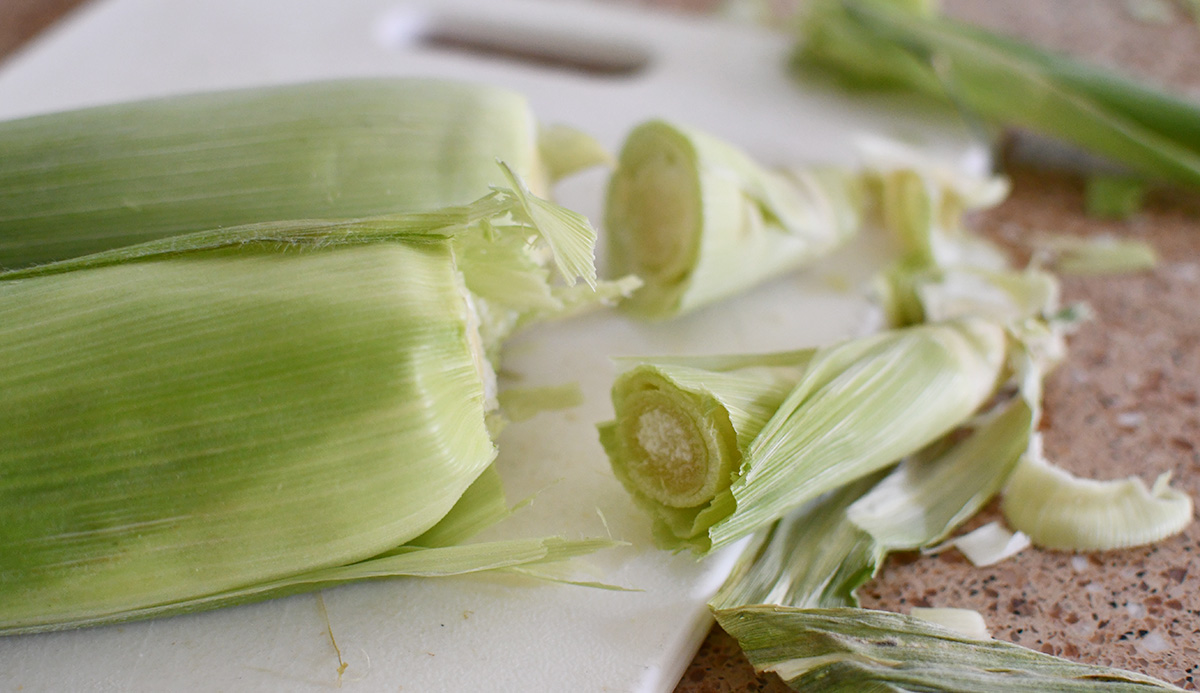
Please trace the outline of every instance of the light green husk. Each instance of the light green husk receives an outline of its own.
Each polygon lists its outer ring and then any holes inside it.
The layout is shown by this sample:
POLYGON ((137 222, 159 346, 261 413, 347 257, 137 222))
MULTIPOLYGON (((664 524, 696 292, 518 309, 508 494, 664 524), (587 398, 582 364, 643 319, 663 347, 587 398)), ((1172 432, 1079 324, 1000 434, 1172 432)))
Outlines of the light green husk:
POLYGON ((935 547, 929 548, 929 553, 935 553, 947 547, 957 548, 973 565, 981 567, 992 565, 1008 558, 1028 548, 1032 541, 1023 533, 1011 531, 999 522, 993 521, 935 547))
POLYGON ((974 610, 957 608, 941 607, 913 607, 910 611, 911 616, 943 627, 971 638, 983 640, 990 638, 990 634, 982 614, 974 610))
POLYGON ((1123 176, 1095 174, 1087 178, 1085 188, 1085 211, 1089 216, 1106 219, 1127 219, 1142 210, 1147 186, 1145 181, 1131 176, 1123 176))
POLYGON ((1119 75, 930 13, 913 13, 884 0, 819 0, 809 5, 795 57, 796 68, 821 70, 854 87, 903 89, 934 97, 993 123, 1024 127, 1057 137, 1121 163, 1148 177, 1194 186, 1200 183, 1200 107, 1119 75))
MULTIPOLYGON (((490 185, 509 185, 493 162, 500 158, 542 195, 549 175, 539 156, 538 127, 525 99, 519 94, 483 85, 416 79, 357 79, 188 95, 46 115, 0 123, 0 268, 11 269, 93 253, 186 232, 285 219, 350 218, 429 210, 466 204, 486 194, 490 185)), ((556 155, 552 142, 540 148, 556 155)))
POLYGON ((538 134, 538 147, 549 182, 555 182, 581 171, 599 165, 611 166, 615 163, 612 154, 590 135, 574 128, 560 124, 555 124, 541 127, 538 134))
POLYGON ((859 606, 855 590, 878 573, 888 552, 921 549, 935 544, 981 509, 1003 485, 1027 445, 1030 420, 1028 408, 1016 398, 997 405, 968 432, 957 431, 903 461, 882 479, 878 473, 848 484, 796 510, 759 533, 742 554, 728 579, 709 603, 716 610, 751 604, 774 604, 805 608, 859 606))
POLYGON ((1058 278, 1033 266, 1017 271, 998 247, 968 229, 963 218, 967 212, 989 208, 1004 199, 1009 189, 1008 181, 1002 177, 970 175, 930 160, 918 151, 884 140, 865 141, 867 161, 873 162, 869 173, 873 195, 878 196, 881 224, 897 243, 898 259, 877 281, 878 297, 892 324, 898 326, 942 321, 962 317, 983 317, 1011 327, 1030 320, 1046 322, 1060 310, 1058 278))
POLYGON ((609 241, 608 259, 615 274, 637 274, 645 285, 622 305, 639 317, 658 319, 674 317, 742 291, 827 254, 859 230, 863 209, 861 182, 853 172, 828 166, 775 172, 762 167, 737 148, 707 133, 660 121, 652 121, 636 127, 626 139, 608 189, 605 220, 609 241))
POLYGON ((824 609, 799 609, 771 606, 749 606, 715 613, 720 626, 736 638, 757 670, 775 672, 793 689, 807 693, 852 692, 952 691, 956 693, 1002 693, 1007 692, 1050 693, 1181 690, 1157 679, 1112 668, 1076 663, 998 640, 972 638, 915 617, 874 610, 846 608, 824 609))
POLYGON ((1031 409, 1033 425, 1026 450, 1003 491, 1001 506, 1009 526, 1026 534, 1035 545, 1053 549, 1082 551, 1115 549, 1155 542, 1181 532, 1193 520, 1193 506, 1189 496, 1169 487, 1169 474, 1160 475, 1151 491, 1135 476, 1123 480, 1103 481, 1080 479, 1051 464, 1043 454, 1040 435, 1033 433, 1041 416, 1041 385, 1046 366, 1035 351, 1027 347, 1013 358, 1014 370, 1020 383, 1020 397, 1031 409))
POLYGON ((665 549, 689 549, 702 554, 754 532, 818 496, 899 461, 957 427, 989 398, 1000 380, 1006 347, 1005 332, 987 321, 965 320, 939 325, 921 326, 848 341, 812 353, 795 352, 798 366, 713 371, 670 363, 648 363, 621 374, 612 388, 616 420, 599 425, 600 436, 615 473, 635 500, 652 514, 656 539, 665 549))
POLYGON ((1151 270, 1158 264, 1158 254, 1152 246, 1143 241, 1106 236, 1094 237, 1080 237, 1058 234, 1042 236, 1037 241, 1038 251, 1047 257, 1043 260, 1060 273, 1074 275, 1103 275, 1133 273, 1151 270))
POLYGON ((0 274, 0 630, 10 633, 81 626, 241 603, 350 581, 397 575, 438 575, 546 563, 612 544, 608 541, 539 539, 460 546, 460 541, 505 514, 498 484, 485 475, 496 453, 487 425, 494 403, 494 381, 474 307, 488 304, 523 317, 528 310, 542 316, 543 304, 469 289, 471 268, 455 262, 459 245, 491 237, 502 247, 510 236, 521 237, 529 261, 513 270, 553 303, 561 283, 576 277, 552 271, 547 261, 589 278, 592 231, 585 220, 534 198, 514 181, 469 206, 422 214, 335 222, 279 222, 178 236, 64 262, 0 274))
POLYGON ((1040 453, 1040 444, 1036 446, 1015 470, 1006 488, 1002 508, 1006 519, 1012 527, 1026 533, 1035 544, 1046 548, 1075 551, 1108 550, 1152 543, 1181 532, 1193 520, 1193 505, 1189 496, 1169 486, 1169 473, 1160 474, 1151 490, 1137 477, 1106 481, 1081 479, 1049 464, 1040 453))
MULTIPOLYGON (((1010 522, 1039 545, 1052 548, 1103 549, 1153 541, 1180 531, 1191 520, 1191 500, 1161 480, 1152 494, 1136 481, 1120 482, 1120 492, 1113 486, 1075 480, 1043 460, 1034 431, 1040 418, 1041 378, 1065 357, 1065 336, 1077 324, 1080 311, 1060 309, 1058 278, 1034 266, 1021 270, 1013 269, 999 249, 966 231, 961 218, 962 209, 996 202, 1004 191, 999 181, 964 179, 956 185, 949 175, 921 160, 918 153, 884 143, 876 143, 874 161, 892 161, 892 167, 877 170, 873 185, 880 199, 883 224, 898 241, 901 256, 880 285, 886 312, 897 325, 916 324, 973 316, 1005 324, 1017 348, 1013 352, 1011 369, 1017 376, 1025 432, 1005 440, 1020 441, 1025 451, 1013 484, 1005 494, 1005 507, 1011 509, 1010 522)), ((1060 269, 1096 273, 1141 270, 1156 259, 1152 247, 1133 241, 1079 239, 1057 236, 1042 240, 1042 251, 1060 269)))

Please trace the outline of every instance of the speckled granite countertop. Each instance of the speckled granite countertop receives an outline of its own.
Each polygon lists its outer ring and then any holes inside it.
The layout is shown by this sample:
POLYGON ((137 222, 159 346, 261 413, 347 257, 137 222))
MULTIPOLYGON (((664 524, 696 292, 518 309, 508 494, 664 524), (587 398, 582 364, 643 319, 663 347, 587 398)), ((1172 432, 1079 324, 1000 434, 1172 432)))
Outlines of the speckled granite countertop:
MULTIPOLYGON (((1103 479, 1135 474, 1150 482, 1160 471, 1171 471, 1178 487, 1200 500, 1200 197, 1151 200, 1146 210, 1127 222, 1100 222, 1082 214, 1082 180, 1072 174, 1048 172, 1014 164, 1007 169, 1015 184, 1009 201, 977 219, 980 229, 1019 253, 1027 253, 1032 234, 1041 231, 1138 237, 1152 243, 1163 260, 1154 271, 1133 276, 1064 279, 1065 300, 1089 302, 1099 317, 1072 338, 1070 358, 1051 378, 1046 388, 1045 447, 1050 458, 1073 473, 1103 479)), ((957 606, 981 611, 996 637, 1072 659, 1132 669, 1200 690, 1200 523, 1194 523, 1181 535, 1151 547, 1080 556, 1031 550, 990 568, 975 568, 953 551, 931 557, 892 555, 880 577, 860 590, 865 606, 905 611, 912 606, 957 606)), ((1166 22, 1135 19, 1137 4, 1128 0, 946 0, 946 11, 957 17, 1121 68, 1200 99, 1200 28, 1184 13, 1184 2, 1162 4, 1172 15, 1166 22)), ((730 637, 714 628, 675 692, 788 691, 777 678, 756 676, 730 637)), ((81 1, 79 0, 3 0, 0 4, 0 60, 81 1)), ((646 4, 703 12, 720 4, 719 0, 642 0, 646 4)), ((999 517, 992 507, 967 527, 999 517)), ((775 0, 773 6, 785 12, 789 0, 775 0)))

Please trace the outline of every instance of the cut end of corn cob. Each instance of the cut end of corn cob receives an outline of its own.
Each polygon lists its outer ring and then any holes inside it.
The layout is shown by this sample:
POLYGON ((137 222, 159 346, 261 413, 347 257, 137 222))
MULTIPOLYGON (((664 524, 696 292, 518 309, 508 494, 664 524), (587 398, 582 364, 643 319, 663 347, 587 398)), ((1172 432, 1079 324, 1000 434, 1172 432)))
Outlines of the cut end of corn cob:
POLYGON ((748 360, 746 369, 720 372, 666 363, 648 363, 621 374, 612 388, 615 420, 600 426, 601 438, 615 473, 636 501, 654 516, 656 536, 665 548, 688 548, 703 553, 741 538, 825 492, 891 465, 957 427, 995 392, 1004 362, 1007 340, 1003 327, 984 320, 959 320, 951 323, 900 330, 834 345, 805 358, 804 369, 778 368, 765 375, 748 360))
POLYGON ((646 283, 624 306, 638 316, 654 319, 669 318, 738 293, 826 253, 858 230, 862 194, 857 176, 837 169, 815 169, 790 172, 766 170, 737 148, 706 133, 659 121, 651 121, 634 128, 623 146, 618 166, 610 181, 606 205, 606 225, 609 236, 609 259, 616 272, 636 274, 646 283))
POLYGON ((606 229, 609 236, 611 262, 616 273, 631 273, 641 278, 645 284, 625 306, 631 310, 668 310, 687 278, 697 252, 700 239, 697 233, 703 222, 702 193, 697 175, 696 154, 685 137, 665 124, 651 123, 639 127, 630 134, 621 153, 619 165, 609 184, 606 218, 606 229))
POLYGON ((706 406, 700 397, 676 389, 652 370, 635 371, 622 379, 620 392, 614 396, 620 407, 617 413, 617 432, 622 462, 621 468, 631 484, 659 503, 672 508, 692 507, 708 502, 719 491, 728 487, 737 462, 734 432, 728 418, 718 407, 706 406))

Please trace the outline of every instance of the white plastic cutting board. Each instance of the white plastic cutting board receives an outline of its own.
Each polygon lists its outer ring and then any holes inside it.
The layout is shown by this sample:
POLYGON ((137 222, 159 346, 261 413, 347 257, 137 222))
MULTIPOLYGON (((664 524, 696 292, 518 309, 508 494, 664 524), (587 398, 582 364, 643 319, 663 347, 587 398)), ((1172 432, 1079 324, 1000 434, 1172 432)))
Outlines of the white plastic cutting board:
MULTIPOLYGON (((378 582, 329 590, 322 594, 329 624, 347 666, 342 673, 317 596, 311 594, 208 613, 81 631, 0 639, 0 689, 7 691, 349 691, 668 691, 674 686, 712 622, 703 604, 725 576, 734 555, 727 553, 699 561, 654 550, 647 521, 612 477, 593 426, 609 417, 610 355, 767 351, 822 343, 873 327, 874 313, 857 292, 831 290, 830 275, 853 287, 871 271, 871 248, 860 242, 819 271, 805 272, 671 325, 642 326, 615 314, 599 314, 527 333, 509 347, 505 367, 521 386, 580 381, 587 404, 509 427, 500 438, 499 467, 511 500, 534 496, 534 502, 484 539, 558 534, 570 537, 610 536, 630 544, 593 557, 586 578, 642 591, 615 592, 492 576, 378 582)), ((753 27, 622 6, 548 0, 345 0, 320 3, 283 0, 97 0, 0 68, 0 118, 178 92, 348 76, 399 75, 453 77, 508 86, 527 94, 542 121, 569 123, 595 134, 615 151, 632 125, 654 116, 696 125, 736 142, 767 163, 852 162, 851 137, 868 130, 930 145, 952 160, 981 164, 986 153, 946 119, 896 103, 855 101, 812 86, 801 89, 784 74, 788 40, 753 27), (589 72, 486 56, 447 45, 487 42, 607 69, 589 72)), ((559 198, 599 222, 604 173, 592 172, 562 185, 559 198)))

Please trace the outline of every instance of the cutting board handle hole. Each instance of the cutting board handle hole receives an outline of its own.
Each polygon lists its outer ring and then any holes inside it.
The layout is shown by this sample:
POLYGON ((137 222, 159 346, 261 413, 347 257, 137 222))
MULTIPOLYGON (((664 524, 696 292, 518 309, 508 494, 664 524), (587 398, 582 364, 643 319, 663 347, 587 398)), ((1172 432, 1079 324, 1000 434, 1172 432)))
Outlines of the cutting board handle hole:
POLYGON ((650 64, 651 56, 647 50, 616 38, 604 39, 559 28, 526 26, 452 15, 438 15, 422 17, 392 15, 385 18, 379 35, 386 45, 394 49, 418 47, 454 52, 484 59, 505 61, 584 74, 595 77, 633 78, 650 64))

